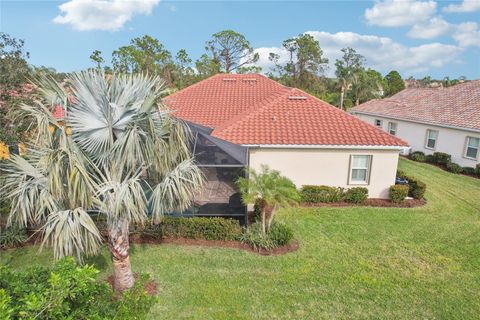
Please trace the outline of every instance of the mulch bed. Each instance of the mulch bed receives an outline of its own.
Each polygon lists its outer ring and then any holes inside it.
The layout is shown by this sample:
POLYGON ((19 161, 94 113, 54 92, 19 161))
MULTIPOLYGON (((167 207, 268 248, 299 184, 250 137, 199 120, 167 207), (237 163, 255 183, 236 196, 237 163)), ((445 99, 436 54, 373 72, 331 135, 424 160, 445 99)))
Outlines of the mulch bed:
POLYGON ((239 241, 211 240, 183 238, 184 237, 176 238, 166 238, 160 239, 143 235, 130 235, 130 243, 145 244, 166 244, 188 246, 213 247, 228 248, 235 248, 263 255, 280 255, 295 251, 299 249, 299 243, 297 240, 293 240, 289 245, 275 248, 271 250, 267 250, 263 249, 257 250, 246 244, 239 241))
POLYGON ((367 200, 363 203, 359 204, 344 202, 345 201, 340 202, 330 203, 302 203, 301 206, 306 207, 383 207, 406 208, 412 208, 422 206, 426 204, 426 200, 422 199, 407 199, 402 202, 398 203, 394 203, 387 199, 378 199, 372 198, 367 200))
MULTIPOLYGON (((146 292, 150 295, 154 296, 158 294, 158 287, 155 281, 153 280, 149 280, 151 281, 146 282, 143 287, 146 292)), ((114 275, 110 275, 106 280, 112 288, 113 290, 114 284, 114 275)), ((137 279, 138 281, 139 275, 138 273, 134 273, 134 277, 136 281, 137 279)))

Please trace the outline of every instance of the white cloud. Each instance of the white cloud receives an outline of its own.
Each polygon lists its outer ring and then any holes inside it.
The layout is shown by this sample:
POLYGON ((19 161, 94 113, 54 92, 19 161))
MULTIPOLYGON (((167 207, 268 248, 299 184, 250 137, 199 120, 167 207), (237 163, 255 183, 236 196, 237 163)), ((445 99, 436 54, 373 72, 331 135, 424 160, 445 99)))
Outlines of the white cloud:
POLYGON ((160 0, 71 0, 60 5, 59 7, 61 14, 54 18, 53 22, 60 24, 70 24, 74 29, 82 31, 95 30, 99 30, 116 31, 122 28, 127 21, 131 20, 134 15, 149 15, 160 0))
POLYGON ((427 21, 414 25, 407 34, 410 38, 425 39, 431 39, 445 34, 450 31, 451 25, 446 21, 440 17, 434 17, 427 21))
POLYGON ((465 47, 472 46, 476 46, 480 47, 480 32, 478 24, 475 22, 466 22, 460 24, 456 26, 455 31, 453 34, 453 38, 457 41, 460 46, 465 47))
MULTIPOLYGON (((406 74, 421 74, 433 68, 438 68, 455 61, 463 49, 457 46, 438 43, 433 43, 412 47, 408 47, 394 41, 390 38, 371 35, 365 35, 349 32, 344 32, 332 33, 316 31, 310 31, 309 34, 319 41, 320 45, 329 61, 328 75, 333 76, 335 59, 340 58, 342 54, 340 50, 346 47, 352 47, 366 58, 367 62, 367 66, 383 72, 387 72, 394 69, 406 74)), ((281 61, 288 61, 288 52, 281 47, 265 47, 254 50, 259 53, 260 58, 257 64, 262 67, 263 72, 268 72, 273 65, 268 59, 268 53, 274 52, 280 55, 281 61)))
POLYGON ((369 24, 387 27, 407 26, 416 24, 427 20, 435 14, 436 8, 436 1, 430 1, 400 0, 386 0, 382 2, 378 2, 371 8, 366 9, 364 16, 369 24))
POLYGON ((451 4, 444 8, 443 10, 444 12, 453 13, 459 13, 474 12, 480 10, 480 1, 478 0, 465 0, 460 4, 451 4))

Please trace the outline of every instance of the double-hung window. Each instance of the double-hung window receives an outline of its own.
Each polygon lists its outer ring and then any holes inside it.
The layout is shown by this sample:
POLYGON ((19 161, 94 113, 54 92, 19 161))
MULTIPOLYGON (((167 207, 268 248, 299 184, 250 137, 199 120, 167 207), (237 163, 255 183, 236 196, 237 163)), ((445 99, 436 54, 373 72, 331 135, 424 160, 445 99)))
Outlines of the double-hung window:
POLYGON ((478 158, 480 146, 480 138, 474 137, 467 137, 466 148, 465 153, 465 157, 467 158, 474 159, 476 160, 478 158))
POLYGON ((429 129, 427 129, 426 142, 425 147, 429 149, 433 149, 433 151, 436 147, 436 143, 438 139, 438 131, 429 129))
POLYGON ((390 122, 388 124, 388 132, 392 135, 396 135, 397 131, 397 123, 391 122, 390 122))
POLYGON ((352 155, 351 158, 350 184, 369 184, 369 179, 371 163, 371 155, 352 155))

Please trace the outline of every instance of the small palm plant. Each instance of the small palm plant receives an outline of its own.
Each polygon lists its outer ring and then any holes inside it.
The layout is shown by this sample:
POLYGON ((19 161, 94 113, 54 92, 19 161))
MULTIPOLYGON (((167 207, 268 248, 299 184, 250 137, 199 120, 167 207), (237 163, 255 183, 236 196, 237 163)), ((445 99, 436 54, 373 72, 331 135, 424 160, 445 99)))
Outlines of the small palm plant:
POLYGON ((129 224, 144 224, 147 220, 147 208, 151 207, 153 220, 158 221, 165 212, 184 209, 189 206, 195 192, 201 188, 204 182, 204 176, 193 160, 189 151, 190 132, 185 125, 171 117, 168 112, 158 106, 164 83, 159 78, 140 75, 114 75, 107 78, 101 71, 90 71, 72 74, 68 79, 70 93, 66 92, 64 87, 51 78, 42 78, 37 81, 43 98, 33 106, 22 105, 24 112, 35 120, 35 138, 28 147, 28 160, 15 155, 0 167, 5 178, 5 183, 1 190, 1 195, 13 201, 8 223, 22 226, 33 225, 39 226, 43 239, 42 245, 52 245, 55 257, 74 256, 81 261, 82 255, 93 255, 98 252, 102 238, 91 214, 103 216, 106 223, 108 235, 108 247, 111 253, 114 269, 114 287, 119 293, 133 286, 134 282, 129 256, 129 224), (61 105, 67 114, 61 123, 53 117, 50 110, 52 105, 61 105))
POLYGON ((293 182, 289 179, 281 175, 279 171, 273 170, 263 164, 259 173, 253 169, 249 169, 247 178, 240 177, 236 182, 242 196, 242 199, 245 204, 258 204, 260 209, 262 224, 262 230, 264 234, 268 233, 273 221, 275 214, 279 208, 296 204, 300 200, 300 196, 293 182))

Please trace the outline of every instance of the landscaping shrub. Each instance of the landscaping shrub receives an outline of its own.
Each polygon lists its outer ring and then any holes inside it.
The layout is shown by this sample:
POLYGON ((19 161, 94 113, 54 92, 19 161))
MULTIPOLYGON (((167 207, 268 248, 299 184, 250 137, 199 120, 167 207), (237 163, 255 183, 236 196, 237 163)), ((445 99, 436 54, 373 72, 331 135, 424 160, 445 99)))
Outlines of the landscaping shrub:
POLYGON ((435 161, 435 159, 433 155, 431 154, 427 155, 426 154, 426 159, 425 159, 427 163, 434 163, 435 161))
POLYGON ((2 230, 0 230, 0 248, 8 248, 20 246, 24 244, 27 240, 28 238, 25 229, 19 227, 14 225, 11 226, 2 230))
POLYGON ((409 186, 407 185, 392 185, 390 188, 390 194, 389 194, 391 201, 395 203, 399 203, 403 201, 408 195, 409 190, 409 186))
POLYGON ((398 170, 397 173, 397 177, 405 178, 408 182, 409 189, 408 196, 409 196, 415 199, 423 199, 426 189, 426 184, 423 182, 412 176, 410 176, 406 175, 403 171, 398 170))
POLYGON ((221 218, 215 218, 195 217, 189 218, 181 217, 177 218, 173 217, 165 217, 160 224, 160 231, 162 236, 167 237, 182 237, 194 239, 217 240, 238 240, 242 232, 242 230, 237 220, 221 218))
POLYGON ((476 169, 472 167, 462 167, 462 172, 469 175, 476 175, 476 169))
POLYGON ((303 202, 314 203, 325 203, 338 202, 343 199, 344 192, 343 188, 337 187, 324 186, 308 185, 303 185, 300 191, 301 197, 303 202))
POLYGON ((446 153, 438 152, 434 152, 433 155, 433 162, 442 165, 446 165, 451 162, 451 155, 446 153))
POLYGON ((462 173, 463 171, 461 166, 455 163, 451 162, 450 162, 446 164, 446 169, 450 172, 457 174, 462 173))
POLYGON ((72 258, 65 258, 56 263, 52 268, 33 266, 22 272, 14 271, 5 266, 0 267, 0 314, 10 316, 2 319, 89 319, 144 319, 149 310, 154 303, 156 298, 147 294, 143 288, 145 276, 136 283, 135 287, 127 291, 120 299, 116 298, 114 292, 106 282, 97 280, 98 271, 92 266, 78 266, 72 258))
POLYGON ((289 244, 293 238, 293 231, 286 225, 282 223, 274 221, 270 229, 268 234, 269 238, 273 241, 276 246, 283 246, 289 244))
POLYGON ((276 247, 274 241, 267 235, 263 234, 262 229, 262 225, 259 221, 250 225, 243 233, 240 238, 240 241, 249 245, 255 250, 263 249, 270 250, 276 247))
POLYGON ((414 161, 420 162, 424 162, 426 161, 426 157, 424 153, 420 151, 416 151, 410 154, 410 159, 414 161))
POLYGON ((476 167, 476 173, 480 178, 480 164, 477 164, 476 167))
POLYGON ((350 203, 363 203, 368 197, 368 189, 364 187, 355 187, 348 189, 345 193, 345 201, 349 202, 350 203))
POLYGON ((255 250, 263 249, 270 250, 280 246, 284 246, 290 243, 293 238, 293 232, 288 226, 284 224, 279 222, 273 221, 273 222, 269 231, 267 234, 263 234, 262 228, 262 224, 258 222, 251 224, 248 228, 244 229, 244 231, 240 238, 240 241, 249 245, 255 250))

